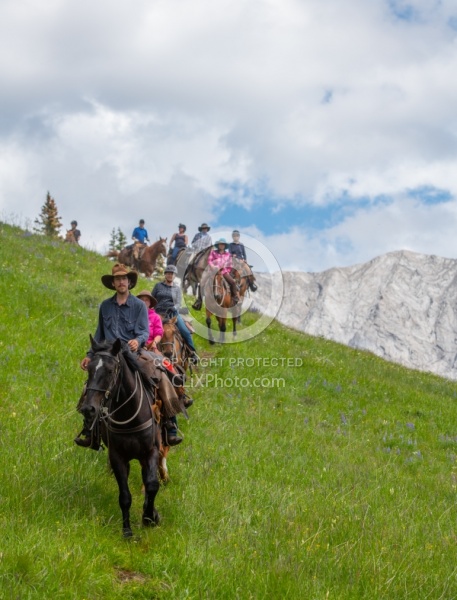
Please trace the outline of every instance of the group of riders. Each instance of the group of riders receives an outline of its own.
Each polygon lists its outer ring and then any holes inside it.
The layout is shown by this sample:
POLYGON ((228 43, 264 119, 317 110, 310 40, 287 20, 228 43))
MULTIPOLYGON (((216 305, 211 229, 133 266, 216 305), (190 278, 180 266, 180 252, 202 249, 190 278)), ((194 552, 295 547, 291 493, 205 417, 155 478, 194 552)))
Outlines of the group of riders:
MULTIPOLYGON (((164 273, 164 279, 155 285, 151 292, 144 290, 135 296, 130 292, 137 284, 138 272, 118 263, 113 266, 111 274, 101 276, 103 286, 115 291, 114 295, 102 302, 99 309, 98 324, 93 340, 97 343, 120 338, 126 352, 134 354, 141 359, 138 364, 145 366, 145 372, 149 373, 147 362, 154 361, 155 365, 160 365, 161 377, 169 378, 175 389, 168 394, 175 394, 184 414, 193 401, 184 390, 185 372, 165 359, 161 345, 165 323, 172 321, 182 342, 182 347, 190 365, 195 365, 199 360, 192 337, 193 329, 190 321, 181 314, 182 295, 181 286, 174 281, 178 271, 176 265, 180 252, 188 250, 188 241, 185 224, 180 223, 170 242, 170 251, 164 273)), ((213 245, 208 224, 202 223, 191 243, 192 252, 197 254, 209 250, 208 264, 219 272, 229 285, 235 306, 240 300, 237 283, 233 275, 233 258, 246 262, 246 252, 238 230, 233 231, 230 245, 225 239, 218 239, 213 245)), ((178 445, 183 439, 178 435, 176 414, 163 419, 162 430, 167 446, 178 445)), ((82 431, 74 440, 77 445, 95 449, 99 447, 93 436, 93 424, 85 419, 82 431)), ((146 246, 149 238, 142 218, 132 234, 134 251, 146 246)), ((81 362, 81 368, 87 372, 94 354, 91 347, 81 362)), ((86 392, 84 388, 78 407, 82 405, 86 392)))

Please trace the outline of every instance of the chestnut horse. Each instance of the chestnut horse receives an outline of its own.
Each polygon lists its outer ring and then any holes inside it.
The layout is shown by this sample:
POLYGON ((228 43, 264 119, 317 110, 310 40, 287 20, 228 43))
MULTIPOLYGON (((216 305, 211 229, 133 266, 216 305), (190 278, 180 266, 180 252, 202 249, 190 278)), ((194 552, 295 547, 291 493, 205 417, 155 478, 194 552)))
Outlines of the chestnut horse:
POLYGON ((125 347, 118 338, 114 343, 106 342, 99 344, 91 338, 91 347, 94 354, 88 366, 88 380, 84 398, 79 409, 93 433, 101 421, 101 436, 109 451, 109 461, 119 487, 119 503, 122 513, 124 538, 133 536, 130 524, 130 510, 132 499, 128 484, 130 461, 134 459, 140 461, 145 494, 142 519, 143 526, 158 525, 160 517, 154 505, 159 486, 158 469, 159 461, 160 433, 152 411, 150 393, 143 383, 135 357, 125 347))
POLYGON ((110 251, 107 256, 117 258, 118 261, 123 264, 134 268, 139 272, 144 273, 146 277, 151 277, 153 274, 156 267, 157 258, 161 253, 165 260, 167 251, 166 244, 167 238, 161 238, 149 246, 144 247, 140 252, 138 260, 135 258, 133 250, 134 250, 133 246, 124 248, 119 252, 115 250, 110 251))
POLYGON ((249 287, 254 292, 257 288, 255 281, 255 277, 249 265, 244 261, 233 259, 233 264, 232 275, 237 282, 239 289, 239 301, 234 307, 233 299, 229 285, 222 275, 219 270, 209 274, 204 284, 204 289, 206 305, 206 322, 208 330, 208 339, 211 345, 215 343, 212 333, 211 322, 212 315, 216 316, 220 333, 219 340, 222 344, 225 340, 226 325, 228 310, 232 313, 231 317, 233 325, 233 336, 236 337, 237 333, 236 327, 238 319, 241 314, 243 299, 249 287))
POLYGON ((66 235, 64 241, 64 242, 68 243, 77 244, 79 245, 79 242, 77 241, 73 232, 71 229, 66 231, 66 235))
POLYGON ((173 317, 171 318, 163 318, 163 335, 161 340, 159 343, 159 349, 163 354, 174 366, 177 365, 183 369, 183 371, 187 371, 189 364, 189 357, 188 350, 176 325, 177 317, 173 317))

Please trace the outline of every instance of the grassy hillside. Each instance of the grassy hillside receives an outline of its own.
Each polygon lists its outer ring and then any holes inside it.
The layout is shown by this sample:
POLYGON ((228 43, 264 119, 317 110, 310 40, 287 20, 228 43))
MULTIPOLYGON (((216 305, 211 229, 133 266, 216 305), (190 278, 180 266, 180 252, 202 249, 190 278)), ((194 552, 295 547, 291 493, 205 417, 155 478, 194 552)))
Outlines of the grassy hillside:
POLYGON ((100 276, 110 270, 110 262, 94 253, 24 233, 21 229, 0 224, 0 266, 2 289, 0 308, 0 448, 2 464, 0 479, 0 599, 155 599, 285 598, 336 599, 457 598, 455 555, 457 504, 457 385, 451 382, 389 364, 369 354, 285 329, 275 323, 254 339, 241 344, 210 347, 205 340, 195 340, 207 363, 193 379, 194 404, 190 421, 179 420, 185 441, 170 453, 171 484, 161 489, 156 503, 163 520, 160 528, 141 529, 141 479, 138 465, 133 465, 130 481, 133 495, 132 522, 136 536, 130 543, 122 538, 116 483, 106 467, 106 453, 77 448, 72 441, 82 422, 74 409, 85 377, 78 365, 88 346, 88 335, 95 330, 98 303, 110 293, 100 284, 100 276), (302 366, 281 364, 287 358, 302 359, 302 366), (230 386, 237 376, 243 387, 230 386))

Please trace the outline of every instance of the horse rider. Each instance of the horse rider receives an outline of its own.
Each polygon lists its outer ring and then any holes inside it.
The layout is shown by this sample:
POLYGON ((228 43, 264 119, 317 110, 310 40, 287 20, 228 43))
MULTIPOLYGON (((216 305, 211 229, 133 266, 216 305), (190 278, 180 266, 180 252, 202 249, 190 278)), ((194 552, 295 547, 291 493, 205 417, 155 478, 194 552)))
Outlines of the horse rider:
POLYGON ((149 242, 148 233, 146 229, 145 228, 145 223, 144 219, 140 219, 139 224, 139 226, 134 228, 132 235, 132 238, 134 241, 147 246, 146 242, 149 242))
MULTIPOLYGON (((130 290, 134 288, 137 282, 138 275, 136 271, 129 271, 124 265, 116 263, 112 268, 112 273, 101 277, 101 281, 105 287, 116 292, 113 296, 103 301, 99 307, 98 324, 94 337, 95 341, 99 343, 105 340, 114 340, 118 338, 127 344, 130 350, 136 354, 147 342, 149 335, 149 325, 147 309, 144 302, 131 294, 130 290)), ((83 430, 74 440, 77 445, 84 447, 91 447, 91 431, 84 425, 83 430)), ((86 371, 93 355, 93 350, 89 350, 79 366, 86 371)))
POLYGON ((228 244, 224 238, 220 238, 214 245, 214 248, 209 255, 208 260, 208 266, 210 267, 217 268, 227 282, 229 284, 234 306, 238 303, 240 299, 237 284, 231 273, 233 267, 232 256, 227 250, 228 244))
POLYGON ((175 265, 177 260, 178 255, 182 248, 186 248, 188 244, 188 236, 185 234, 186 230, 186 225, 180 223, 178 226, 178 233, 174 233, 170 241, 170 250, 174 244, 169 261, 169 264, 175 265))
POLYGON ((232 232, 232 239, 233 241, 229 244, 228 249, 229 253, 235 258, 242 260, 247 261, 245 248, 244 244, 240 242, 240 233, 237 229, 232 232))
POLYGON ((76 243, 79 244, 79 240, 81 236, 81 233, 79 229, 77 229, 78 224, 76 220, 72 220, 71 223, 71 228, 69 231, 73 236, 76 243))
POLYGON ((167 265, 164 270, 164 280, 156 284, 152 291, 152 296, 157 300, 157 304, 155 308, 156 312, 166 317, 176 317, 176 324, 181 335, 185 343, 188 347, 190 351, 190 361, 194 364, 199 361, 191 334, 182 317, 179 311, 182 301, 182 296, 181 287, 174 282, 174 278, 177 273, 177 269, 175 265, 167 265))
POLYGON ((202 224, 198 229, 198 233, 194 237, 191 244, 194 252, 197 253, 211 246, 212 246, 212 240, 209 234, 210 228, 206 223, 202 223, 202 224))
POLYGON ((133 258, 138 261, 140 258, 140 250, 145 247, 150 240, 149 239, 147 230, 145 228, 145 223, 144 219, 140 219, 138 226, 134 228, 132 235, 132 239, 134 240, 134 244, 126 247, 131 248, 133 245, 133 258))
POLYGON ((136 296, 145 303, 148 311, 149 331, 149 336, 146 342, 146 348, 152 350, 153 352, 157 352, 157 345, 161 340, 164 332, 161 317, 154 309, 157 304, 157 301, 148 290, 143 290, 136 296))

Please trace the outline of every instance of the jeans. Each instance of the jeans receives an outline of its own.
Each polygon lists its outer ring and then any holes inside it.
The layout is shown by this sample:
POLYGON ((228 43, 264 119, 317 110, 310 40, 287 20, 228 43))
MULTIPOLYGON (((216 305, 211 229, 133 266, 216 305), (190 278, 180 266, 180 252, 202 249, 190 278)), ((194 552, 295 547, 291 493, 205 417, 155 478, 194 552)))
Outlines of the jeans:
POLYGON ((172 250, 171 257, 172 264, 176 264, 176 260, 178 255, 182 248, 183 247, 178 247, 174 246, 172 250))
POLYGON ((181 315, 179 313, 177 316, 177 320, 176 324, 186 344, 195 352, 195 348, 191 334, 184 321, 181 315))

